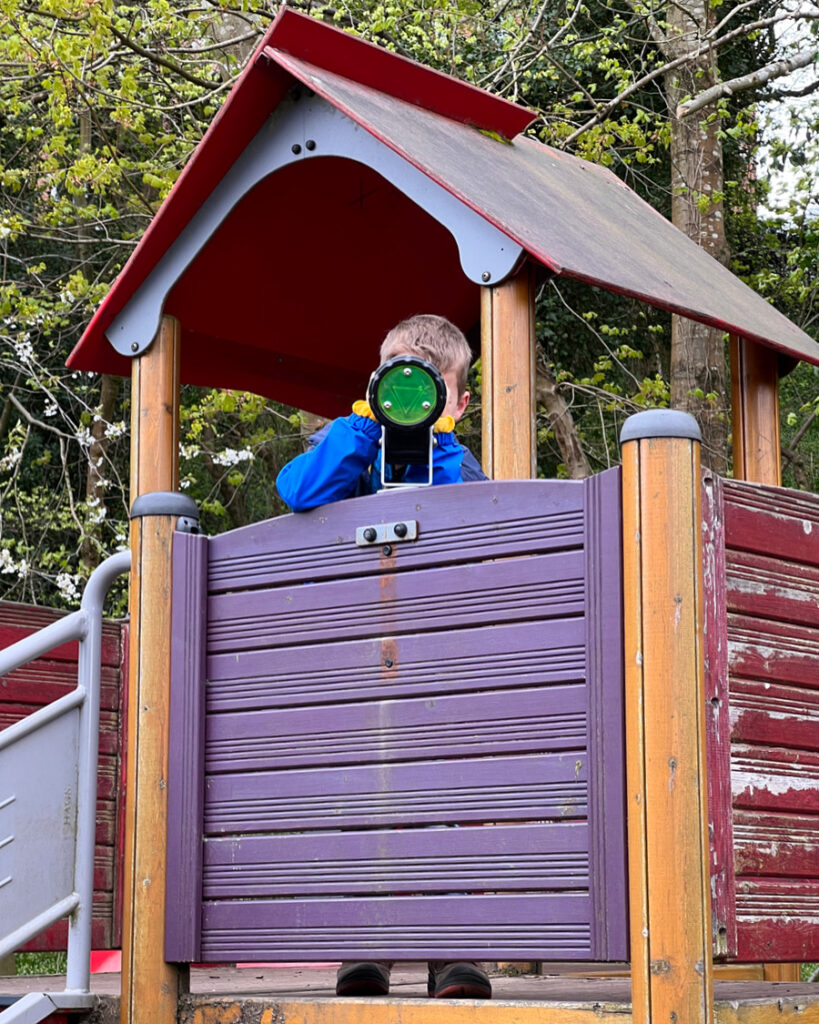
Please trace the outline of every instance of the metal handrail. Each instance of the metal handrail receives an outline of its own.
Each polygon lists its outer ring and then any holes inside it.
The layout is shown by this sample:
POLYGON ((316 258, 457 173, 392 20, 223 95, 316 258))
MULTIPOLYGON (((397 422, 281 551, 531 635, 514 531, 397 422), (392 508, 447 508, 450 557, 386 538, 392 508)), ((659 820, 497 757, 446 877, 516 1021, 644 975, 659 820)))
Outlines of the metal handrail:
MULTIPOLYGON (((40 913, 14 932, 0 938, 0 957, 10 953, 64 916, 70 913, 66 983, 64 997, 79 997, 76 1002, 83 1005, 90 990, 90 963, 99 725, 103 602, 114 579, 130 569, 131 555, 127 550, 108 557, 92 574, 87 583, 79 610, 0 652, 0 676, 5 675, 67 641, 79 639, 78 677, 76 689, 0 732, 0 751, 79 707, 79 741, 77 797, 77 828, 75 844, 74 889, 47 911, 40 913)), ((3 1021, 14 1011, 14 1005, 0 1015, 3 1021)), ((61 1004, 66 1005, 66 998, 60 998, 61 1004)))

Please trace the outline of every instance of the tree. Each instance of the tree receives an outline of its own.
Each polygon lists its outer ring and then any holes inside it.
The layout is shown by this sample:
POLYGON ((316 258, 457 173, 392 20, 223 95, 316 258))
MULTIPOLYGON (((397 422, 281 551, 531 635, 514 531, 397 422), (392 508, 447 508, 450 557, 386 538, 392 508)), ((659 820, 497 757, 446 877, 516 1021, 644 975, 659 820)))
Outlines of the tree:
MULTIPOLYGON (((0 574, 3 596, 49 601, 74 600, 80 580, 104 553, 126 542, 128 384, 64 370, 65 358, 177 176, 276 11, 259 0, 142 0, 48 0, 40 4, 0 0, 0 254, 0 574)), ((610 1, 452 0, 350 0, 342 7, 302 0, 294 6, 534 108, 541 114, 533 130, 542 140, 610 166, 659 209, 709 240, 717 254, 738 253, 740 273, 812 331, 817 217, 806 210, 801 222, 761 222, 749 197, 765 188, 754 168, 759 141, 755 105, 773 90, 786 66, 815 51, 817 9, 750 0, 697 7, 691 0, 669 6, 610 1), (769 240, 786 238, 793 250, 771 275, 769 240), (698 178, 701 156, 721 147, 731 176, 723 183, 718 159, 698 178), (780 24, 800 27, 793 45, 772 35, 780 24)), ((539 304, 541 473, 585 473, 617 460, 615 429, 625 413, 648 404, 700 404, 715 456, 724 450, 722 338, 704 341, 706 356, 680 359, 688 342, 672 351, 667 316, 560 281, 544 288, 539 304)), ((210 532, 283 510, 272 490, 276 469, 300 445, 303 416, 252 396, 189 389, 184 396, 182 482, 201 504, 210 532)), ((811 377, 794 395, 791 466, 811 440, 811 377)), ((788 147, 782 139, 775 159, 790 163, 805 155, 807 142, 788 147)), ((799 472, 811 483, 809 460, 799 472)))

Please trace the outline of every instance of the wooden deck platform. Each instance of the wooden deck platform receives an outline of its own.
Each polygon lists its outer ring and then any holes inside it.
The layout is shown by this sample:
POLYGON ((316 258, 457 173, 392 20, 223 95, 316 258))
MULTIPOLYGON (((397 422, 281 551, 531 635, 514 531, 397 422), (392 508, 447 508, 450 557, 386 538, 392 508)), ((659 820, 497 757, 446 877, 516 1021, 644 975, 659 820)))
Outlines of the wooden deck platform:
MULTIPOLYGON (((598 1024, 602 1021, 624 1024, 631 1022, 630 985, 628 979, 583 978, 551 975, 493 976, 494 998, 491 1002, 429 1000, 426 995, 426 969, 419 964, 399 964, 394 971, 389 999, 337 999, 334 993, 335 969, 327 966, 245 967, 202 967, 191 970, 191 993, 180 1001, 179 1024, 474 1024, 482 1021, 497 1024, 598 1024)), ((819 985, 746 981, 718 981, 715 985, 716 1024, 819 1024, 819 985)), ((90 1020, 95 1024, 119 1024, 120 975, 116 974, 94 975, 91 984, 100 1001, 90 1020)), ((7 998, 31 991, 60 990, 64 978, 20 976, 0 978, 0 995, 7 998)))

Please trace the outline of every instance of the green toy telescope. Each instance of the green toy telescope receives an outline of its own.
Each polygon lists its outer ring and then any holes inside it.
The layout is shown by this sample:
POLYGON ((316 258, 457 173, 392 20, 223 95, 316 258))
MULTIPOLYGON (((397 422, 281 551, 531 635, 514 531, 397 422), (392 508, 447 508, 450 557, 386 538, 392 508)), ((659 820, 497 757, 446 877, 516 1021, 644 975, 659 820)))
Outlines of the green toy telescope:
POLYGON ((385 480, 385 466, 429 465, 428 484, 432 483, 433 426, 445 407, 447 395, 445 382, 436 367, 420 357, 407 355, 395 357, 382 364, 372 375, 368 388, 368 403, 373 414, 382 426, 382 449, 381 482, 385 489, 414 485, 385 480))

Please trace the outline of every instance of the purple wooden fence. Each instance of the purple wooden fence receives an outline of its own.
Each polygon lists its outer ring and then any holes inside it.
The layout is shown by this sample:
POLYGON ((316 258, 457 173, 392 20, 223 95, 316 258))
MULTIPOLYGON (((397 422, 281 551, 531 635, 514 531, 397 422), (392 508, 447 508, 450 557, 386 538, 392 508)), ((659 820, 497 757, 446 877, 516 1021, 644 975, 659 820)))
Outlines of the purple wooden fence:
POLYGON ((169 961, 338 958, 626 959, 627 953, 625 870, 619 471, 582 481, 490 482, 375 495, 272 520, 211 539, 177 534, 174 552, 174 626, 167 955, 169 961), (412 520, 418 523, 418 540, 368 547, 355 545, 356 528, 412 520))

